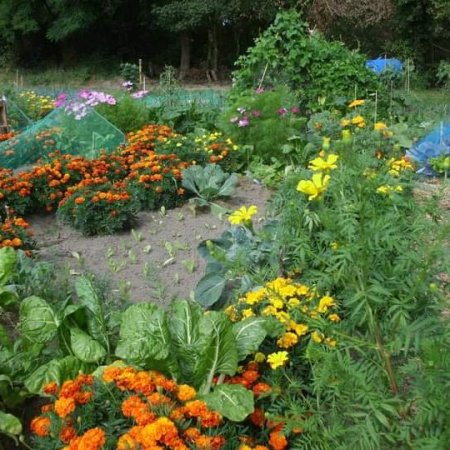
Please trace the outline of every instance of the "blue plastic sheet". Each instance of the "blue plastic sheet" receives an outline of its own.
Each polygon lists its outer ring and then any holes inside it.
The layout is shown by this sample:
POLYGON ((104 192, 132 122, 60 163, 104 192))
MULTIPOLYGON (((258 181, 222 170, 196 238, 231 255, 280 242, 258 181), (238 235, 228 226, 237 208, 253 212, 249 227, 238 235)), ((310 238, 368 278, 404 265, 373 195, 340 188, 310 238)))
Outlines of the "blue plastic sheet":
POLYGON ((427 135, 415 143, 406 153, 407 156, 423 166, 418 172, 427 175, 435 175, 434 171, 431 168, 428 163, 429 159, 438 157, 442 155, 450 155, 450 123, 442 123, 427 135))
POLYGON ((395 73, 399 73, 403 70, 403 66, 401 61, 395 58, 385 58, 379 57, 379 58, 371 60, 366 61, 366 67, 370 69, 376 73, 376 74, 380 74, 387 70, 391 71, 395 73))

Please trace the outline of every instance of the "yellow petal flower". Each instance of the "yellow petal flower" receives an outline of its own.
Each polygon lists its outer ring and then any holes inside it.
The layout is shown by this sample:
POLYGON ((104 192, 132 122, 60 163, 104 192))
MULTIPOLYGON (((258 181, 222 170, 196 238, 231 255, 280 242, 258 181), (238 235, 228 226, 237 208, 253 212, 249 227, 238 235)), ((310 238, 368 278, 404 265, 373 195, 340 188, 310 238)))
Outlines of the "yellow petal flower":
POLYGON ((336 162, 339 158, 338 155, 334 154, 330 154, 326 159, 320 158, 316 158, 310 161, 309 168, 314 171, 318 171, 319 170, 324 171, 328 171, 333 170, 337 168, 336 162))
POLYGON ((365 102, 365 100, 361 99, 356 99, 349 104, 349 108, 352 108, 363 105, 365 102))
POLYGON ((274 370, 282 366, 284 366, 289 359, 287 351, 282 351, 274 353, 268 355, 267 360, 270 365, 270 367, 274 370))
POLYGON ((313 200, 317 198, 326 190, 330 180, 330 175, 325 175, 321 173, 317 173, 312 176, 312 180, 302 180, 298 183, 297 190, 307 195, 309 201, 313 200))

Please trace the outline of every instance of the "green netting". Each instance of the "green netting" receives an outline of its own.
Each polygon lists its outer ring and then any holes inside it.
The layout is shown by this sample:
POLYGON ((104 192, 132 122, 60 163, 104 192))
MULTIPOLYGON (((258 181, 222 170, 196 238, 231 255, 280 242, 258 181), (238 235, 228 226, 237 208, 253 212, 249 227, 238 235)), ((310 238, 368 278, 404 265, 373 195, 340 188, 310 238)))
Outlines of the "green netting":
POLYGON ((7 98, 7 112, 8 124, 12 130, 16 131, 16 132, 21 130, 32 124, 32 119, 28 117, 22 109, 17 106, 14 102, 7 98))
POLYGON ((95 158, 103 151, 110 152, 126 141, 123 133, 94 110, 90 110, 88 114, 79 120, 75 119, 73 115, 67 114, 63 107, 54 110, 43 119, 29 126, 16 136, 0 144, 0 167, 15 169, 25 165, 34 163, 39 159, 46 156, 50 153, 57 151, 68 154, 80 155, 90 158, 95 158))
POLYGON ((151 93, 147 96, 142 99, 148 107, 158 107, 164 104, 188 105, 194 103, 198 105, 213 106, 221 107, 224 103, 225 97, 225 93, 221 91, 211 89, 209 90, 178 90, 168 93, 163 92, 159 93, 151 93))

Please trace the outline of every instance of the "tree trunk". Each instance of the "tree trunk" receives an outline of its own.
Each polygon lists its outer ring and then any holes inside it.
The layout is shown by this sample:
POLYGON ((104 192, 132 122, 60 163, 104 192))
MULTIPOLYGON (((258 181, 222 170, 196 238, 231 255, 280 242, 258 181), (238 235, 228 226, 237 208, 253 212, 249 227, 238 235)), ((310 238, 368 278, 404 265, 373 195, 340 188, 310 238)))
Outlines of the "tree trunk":
POLYGON ((180 36, 180 49, 181 47, 179 78, 181 80, 185 78, 187 72, 190 68, 190 58, 191 54, 190 50, 190 34, 187 32, 183 32, 180 36))
POLYGON ((218 74, 217 76, 218 68, 218 47, 217 28, 215 23, 208 29, 208 54, 207 59, 208 79, 211 79, 216 82, 218 81, 218 74))

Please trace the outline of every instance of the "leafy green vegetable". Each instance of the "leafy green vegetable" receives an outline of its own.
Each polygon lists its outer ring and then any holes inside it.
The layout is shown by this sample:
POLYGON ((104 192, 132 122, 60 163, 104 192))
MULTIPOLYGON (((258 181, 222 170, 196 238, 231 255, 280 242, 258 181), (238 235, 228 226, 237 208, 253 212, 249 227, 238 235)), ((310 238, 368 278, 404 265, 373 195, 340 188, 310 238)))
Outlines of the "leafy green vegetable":
POLYGON ((45 300, 35 296, 31 296, 23 300, 20 307, 20 325, 23 337, 31 343, 45 343, 53 339, 56 335, 60 322, 52 308, 45 300))
POLYGON ((247 319, 233 324, 233 331, 235 336, 238 352, 239 361, 251 354, 256 352, 265 338, 267 333, 266 328, 266 318, 262 317, 251 317, 247 319))
POLYGON ((105 357, 107 353, 104 347, 96 340, 76 326, 70 329, 70 342, 71 348, 75 356, 79 359, 84 362, 89 363, 97 362, 101 360, 105 357))
POLYGON ((203 396, 202 399, 207 403, 209 407, 221 413, 225 417, 236 422, 241 422, 250 414, 254 412, 254 398, 252 392, 248 390, 241 385, 237 384, 222 384, 215 387, 213 392, 203 396))

